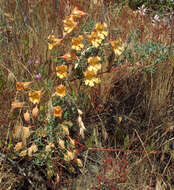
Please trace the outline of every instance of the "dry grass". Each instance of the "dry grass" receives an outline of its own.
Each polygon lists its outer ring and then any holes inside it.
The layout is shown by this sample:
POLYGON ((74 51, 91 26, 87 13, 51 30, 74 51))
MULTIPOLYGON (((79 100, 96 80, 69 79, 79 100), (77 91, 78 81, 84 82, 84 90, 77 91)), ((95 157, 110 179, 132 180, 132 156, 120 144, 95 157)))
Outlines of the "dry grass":
POLYGON ((21 184, 24 179, 22 176, 18 175, 17 174, 15 171, 13 171, 11 167, 10 166, 10 165, 4 163, 3 160, 1 160, 0 165, 1 165, 0 170, 0 188, 3 190, 7 189, 9 190, 16 189, 14 188, 20 185, 22 186, 21 184))

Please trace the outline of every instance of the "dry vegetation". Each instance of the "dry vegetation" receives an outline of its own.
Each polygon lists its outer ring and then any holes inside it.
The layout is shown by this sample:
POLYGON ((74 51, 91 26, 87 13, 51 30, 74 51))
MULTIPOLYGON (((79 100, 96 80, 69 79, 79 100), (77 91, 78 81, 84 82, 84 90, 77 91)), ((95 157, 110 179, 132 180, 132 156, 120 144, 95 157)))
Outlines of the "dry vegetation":
POLYGON ((1 0, 0 5, 0 128, 0 189, 4 190, 45 189, 55 190, 60 189, 78 190, 82 189, 97 190, 174 190, 174 116, 173 71, 174 63, 173 40, 173 31, 174 19, 167 23, 152 23, 150 17, 140 15, 137 11, 133 11, 126 5, 122 7, 103 0, 69 0, 65 1, 51 0, 13 1, 1 0), (101 70, 96 73, 92 82, 87 80, 89 58, 98 56, 101 60, 101 70), (91 45, 88 40, 90 35, 97 23, 106 23, 101 32, 99 46, 91 45), (65 23, 70 17, 75 7, 82 11, 73 17, 79 24, 71 31, 65 31, 65 23), (84 46, 77 44, 79 50, 73 50, 71 43, 73 38, 84 34, 84 46), (114 42, 119 44, 113 48, 114 42), (70 57, 67 57, 66 53, 70 53, 70 57), (95 83, 91 87, 87 85, 95 83), (65 68, 60 68, 63 64, 65 68))

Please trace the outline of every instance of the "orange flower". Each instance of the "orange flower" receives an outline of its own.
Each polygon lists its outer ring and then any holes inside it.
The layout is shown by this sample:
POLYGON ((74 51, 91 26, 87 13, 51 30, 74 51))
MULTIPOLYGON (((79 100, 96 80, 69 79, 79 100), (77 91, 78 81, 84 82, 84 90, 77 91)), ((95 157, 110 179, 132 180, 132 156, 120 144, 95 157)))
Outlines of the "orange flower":
POLYGON ((79 10, 76 6, 72 11, 71 15, 75 18, 81 18, 83 16, 87 14, 87 13, 84 12, 79 10))
POLYGON ((24 82, 16 82, 16 88, 19 92, 20 91, 24 90, 23 83, 24 82))
POLYGON ((95 30, 99 32, 101 32, 107 29, 107 24, 105 23, 102 24, 98 23, 95 25, 95 30))
POLYGON ((39 104, 41 96, 41 91, 34 91, 32 92, 33 91, 29 92, 29 98, 30 102, 32 102, 34 104, 39 104))
POLYGON ((59 45, 63 39, 59 39, 54 37, 54 35, 50 35, 49 34, 48 39, 50 42, 49 41, 48 46, 49 50, 52 50, 54 46, 59 45))
POLYGON ((65 65, 60 65, 62 66, 57 66, 56 69, 57 76, 61 79, 65 78, 66 76, 67 78, 67 66, 65 65))
POLYGON ((78 36, 80 37, 72 38, 72 49, 74 49, 78 51, 80 51, 84 46, 82 42, 83 38, 83 36, 82 35, 78 36))
POLYGON ((16 82, 16 89, 19 91, 23 91, 21 90, 27 89, 32 82, 16 82))
POLYGON ((53 41, 55 40, 55 36, 53 35, 49 35, 48 38, 48 40, 53 41))
POLYGON ((48 40, 52 42, 53 44, 53 42, 57 42, 57 44, 61 44, 59 43, 64 39, 55 38, 55 36, 53 35, 49 35, 48 38, 48 40))
POLYGON ((64 32, 63 36, 64 36, 68 33, 69 33, 76 27, 78 23, 74 21, 74 20, 73 16, 69 15, 71 16, 67 16, 65 20, 63 20, 64 26, 64 32))
POLYGON ((60 117, 61 119, 62 115, 62 108, 60 106, 56 106, 54 109, 54 116, 56 117, 60 117))
POLYGON ((52 43, 48 43, 48 49, 51 50, 58 44, 55 42, 52 43))
POLYGON ((72 59, 71 54, 69 53, 65 54, 65 55, 58 57, 64 59, 66 61, 71 61, 72 59))
POLYGON ((64 55, 59 57, 60 58, 61 58, 68 62, 73 60, 77 60, 76 54, 74 50, 70 53, 68 53, 64 55))
POLYGON ((56 92, 57 96, 64 97, 66 94, 66 87, 65 86, 61 84, 62 85, 60 85, 56 88, 56 92))

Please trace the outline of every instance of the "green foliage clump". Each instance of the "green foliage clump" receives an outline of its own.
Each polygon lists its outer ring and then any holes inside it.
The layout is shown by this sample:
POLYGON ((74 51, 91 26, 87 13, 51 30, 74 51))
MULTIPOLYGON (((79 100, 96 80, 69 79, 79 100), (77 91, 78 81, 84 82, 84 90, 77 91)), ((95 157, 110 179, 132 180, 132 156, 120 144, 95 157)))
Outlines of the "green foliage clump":
POLYGON ((141 65, 145 67, 143 67, 146 71, 150 71, 155 72, 155 66, 159 64, 161 64, 167 61, 168 59, 169 51, 171 50, 171 46, 170 45, 166 45, 159 42, 148 41, 145 43, 141 43, 138 39, 138 35, 139 35, 141 31, 140 30, 136 30, 132 32, 127 39, 127 45, 125 49, 125 50, 120 58, 114 61, 116 66, 123 64, 125 61, 126 59, 132 66, 141 65), (150 64, 152 67, 149 68, 150 64))

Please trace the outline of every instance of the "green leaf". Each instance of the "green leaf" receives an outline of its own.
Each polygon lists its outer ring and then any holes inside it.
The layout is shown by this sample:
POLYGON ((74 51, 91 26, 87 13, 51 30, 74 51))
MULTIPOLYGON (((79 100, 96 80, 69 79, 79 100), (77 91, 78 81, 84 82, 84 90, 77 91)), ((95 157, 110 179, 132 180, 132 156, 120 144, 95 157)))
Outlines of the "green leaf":
POLYGON ((93 146, 94 140, 95 142, 95 137, 93 135, 91 136, 84 142, 86 147, 88 148, 93 146))
POLYGON ((128 148, 129 144, 129 136, 127 135, 124 139, 124 147, 125 149, 128 148))
POLYGON ((44 111, 45 109, 45 107, 41 105, 40 107, 40 111, 44 111))
POLYGON ((165 144, 165 145, 163 149, 164 152, 168 152, 170 149, 169 144, 165 144))
POLYGON ((146 147, 147 152, 149 152, 153 150, 154 144, 152 142, 152 144, 146 147))
POLYGON ((74 124, 70 121, 64 121, 63 124, 69 127, 72 127, 73 125, 74 124))

